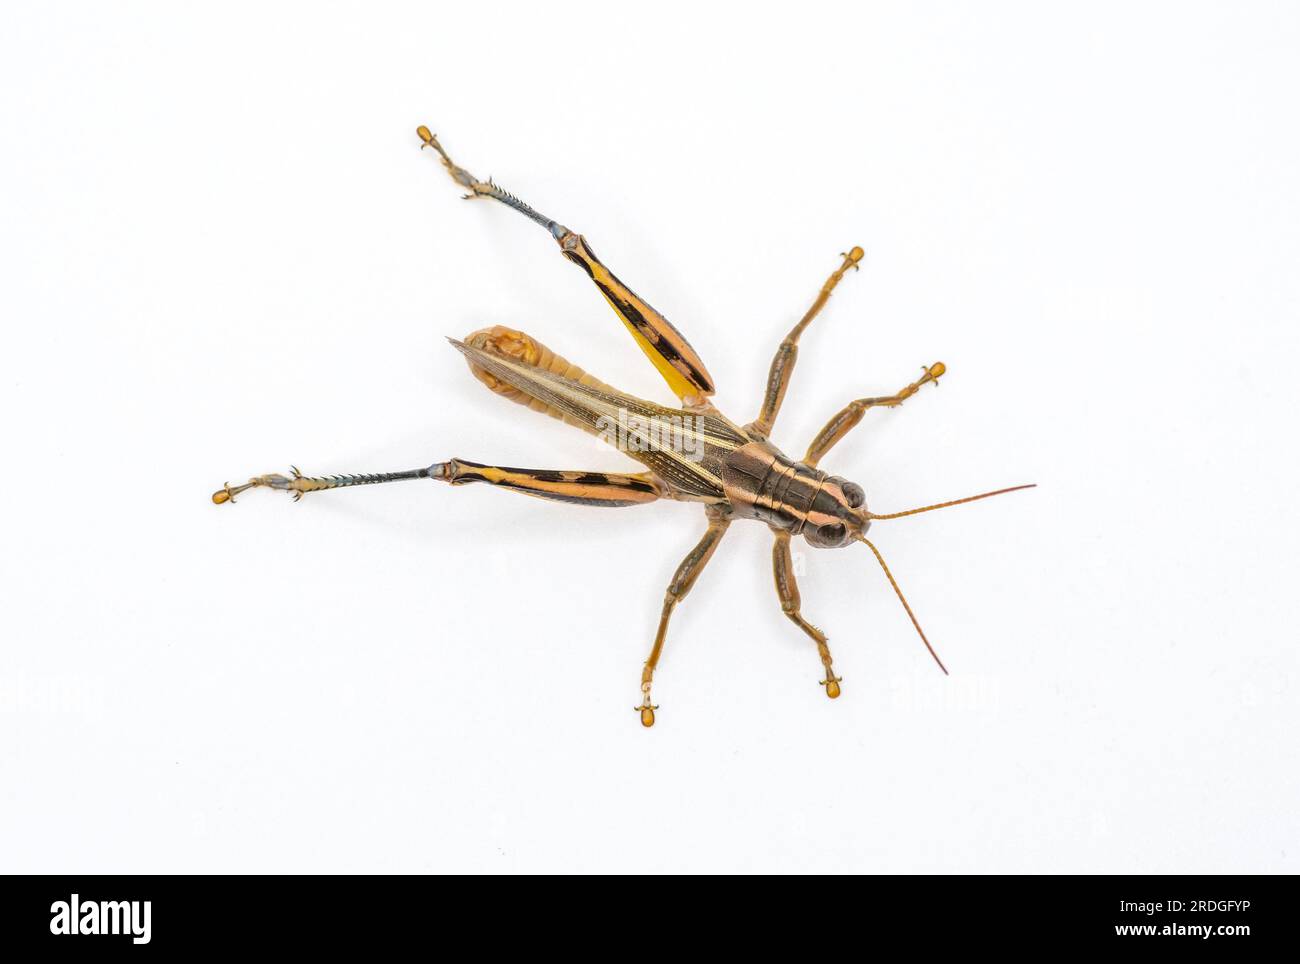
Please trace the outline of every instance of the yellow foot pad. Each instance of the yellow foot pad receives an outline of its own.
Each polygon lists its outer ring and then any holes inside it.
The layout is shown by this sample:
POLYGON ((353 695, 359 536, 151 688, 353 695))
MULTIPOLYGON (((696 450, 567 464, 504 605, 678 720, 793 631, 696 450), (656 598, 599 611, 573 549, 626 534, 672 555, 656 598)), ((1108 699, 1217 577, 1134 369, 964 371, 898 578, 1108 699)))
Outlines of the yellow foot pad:
POLYGON ((824 686, 827 697, 831 699, 837 699, 841 694, 841 689, 840 684, 842 678, 833 676, 828 668, 826 680, 821 681, 820 685, 824 686))
POLYGON ((634 710, 639 711, 642 725, 647 728, 652 727, 655 722, 655 711, 660 707, 650 703, 649 693, 647 692, 641 705, 634 707, 634 710))

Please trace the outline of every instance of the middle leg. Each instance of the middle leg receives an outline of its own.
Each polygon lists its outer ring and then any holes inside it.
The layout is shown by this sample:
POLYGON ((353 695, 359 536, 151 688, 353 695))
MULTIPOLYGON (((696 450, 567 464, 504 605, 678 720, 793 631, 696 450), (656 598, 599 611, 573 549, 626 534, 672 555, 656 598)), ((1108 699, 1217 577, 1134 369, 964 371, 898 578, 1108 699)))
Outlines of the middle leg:
POLYGON ((656 706, 651 703, 651 689, 654 673, 663 648, 670 617, 677 604, 689 593, 702 571, 709 561, 730 524, 730 509, 711 505, 705 508, 709 520, 707 531, 700 541, 681 562, 666 592, 661 616, 653 646, 642 672, 642 703, 638 708, 643 726, 654 726, 656 706))
POLYGON ((774 529, 773 563, 775 583, 784 614, 815 642, 825 673, 822 683, 828 697, 835 700, 840 694, 840 677, 835 676, 832 665, 832 659, 825 634, 806 620, 800 612, 801 599, 793 570, 793 562, 790 547, 790 534, 784 530, 774 529))

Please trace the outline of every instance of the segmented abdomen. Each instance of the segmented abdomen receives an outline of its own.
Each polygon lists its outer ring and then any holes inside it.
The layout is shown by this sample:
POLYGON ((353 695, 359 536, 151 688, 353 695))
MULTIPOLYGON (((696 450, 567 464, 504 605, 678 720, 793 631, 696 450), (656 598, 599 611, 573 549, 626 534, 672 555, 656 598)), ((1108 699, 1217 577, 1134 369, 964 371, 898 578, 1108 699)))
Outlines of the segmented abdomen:
MULTIPOLYGON (((464 339, 465 343, 475 348, 506 357, 594 388, 614 392, 613 388, 553 351, 526 333, 503 326, 497 325, 473 332, 464 339)), ((536 411, 545 413, 588 432, 595 432, 591 426, 570 417, 558 409, 499 379, 469 359, 469 366, 474 376, 493 392, 536 411)))

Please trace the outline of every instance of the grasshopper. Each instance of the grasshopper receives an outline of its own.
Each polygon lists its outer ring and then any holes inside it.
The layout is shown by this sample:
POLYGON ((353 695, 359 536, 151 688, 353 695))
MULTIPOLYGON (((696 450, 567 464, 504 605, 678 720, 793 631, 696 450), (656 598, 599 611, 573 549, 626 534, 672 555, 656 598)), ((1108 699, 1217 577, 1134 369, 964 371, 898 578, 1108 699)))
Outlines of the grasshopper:
POLYGON ((680 563, 667 588, 656 633, 641 675, 641 701, 635 708, 644 727, 653 727, 658 706, 651 701, 652 686, 673 610, 688 595, 734 519, 757 520, 772 529, 774 579, 782 611, 816 646, 824 672, 820 685, 831 700, 840 696, 842 678, 835 674, 827 636, 803 617, 791 552, 791 538, 801 536, 812 547, 837 549, 858 541, 870 549, 932 658, 946 672, 878 548, 865 536, 873 521, 896 519, 1031 487, 1022 485, 904 511, 880 514, 868 510, 863 487, 819 468, 822 459, 874 408, 895 408, 946 373, 942 361, 923 367, 923 375, 890 396, 856 398, 830 419, 798 460, 787 456, 769 440, 796 364, 799 340, 850 268, 857 270, 865 252, 856 246, 844 254, 805 314, 776 349, 757 419, 740 426, 713 407, 714 380, 683 334, 604 266, 583 236, 545 216, 489 180, 481 181, 456 164, 426 126, 417 128, 422 148, 431 148, 468 199, 489 198, 505 205, 547 229, 566 258, 584 270, 680 401, 675 409, 628 395, 599 380, 522 332, 498 325, 449 342, 466 358, 473 375, 495 393, 602 437, 642 464, 647 471, 632 474, 519 468, 486 465, 458 458, 400 472, 309 477, 293 466, 290 477, 273 472, 214 492, 212 502, 223 505, 250 488, 264 487, 291 493, 296 502, 310 492, 403 480, 432 479, 456 486, 480 482, 544 499, 587 506, 628 507, 665 499, 702 504, 708 525, 702 538, 680 563))

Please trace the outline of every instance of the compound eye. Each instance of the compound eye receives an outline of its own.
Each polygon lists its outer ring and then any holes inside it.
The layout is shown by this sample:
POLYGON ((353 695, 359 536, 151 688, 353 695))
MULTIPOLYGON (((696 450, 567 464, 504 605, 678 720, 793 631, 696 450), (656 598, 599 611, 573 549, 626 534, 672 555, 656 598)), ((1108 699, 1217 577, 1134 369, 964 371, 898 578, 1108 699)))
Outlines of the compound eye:
POLYGON ((837 522, 823 525, 818 528, 817 532, 819 540, 828 545, 837 545, 843 542, 847 534, 846 526, 842 523, 837 522))
POLYGON ((865 503, 865 493, 862 487, 852 482, 844 482, 841 487, 848 505, 852 508, 859 508, 865 503))

